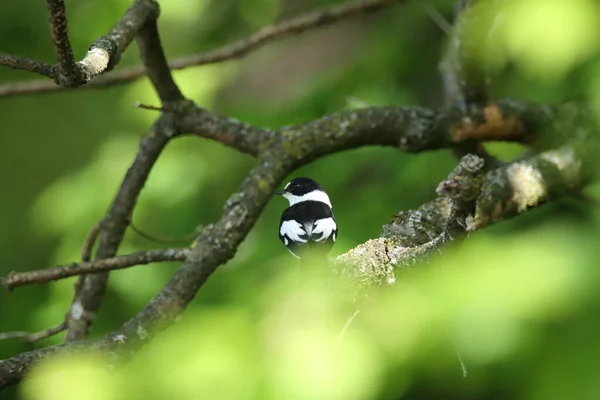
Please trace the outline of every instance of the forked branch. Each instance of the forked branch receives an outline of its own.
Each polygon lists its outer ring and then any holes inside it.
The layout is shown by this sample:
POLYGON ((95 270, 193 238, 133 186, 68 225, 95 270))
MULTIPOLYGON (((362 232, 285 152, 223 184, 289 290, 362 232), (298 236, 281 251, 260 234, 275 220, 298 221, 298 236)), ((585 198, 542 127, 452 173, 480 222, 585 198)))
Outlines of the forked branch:
MULTIPOLYGON (((296 17, 266 26, 248 36, 207 52, 174 59, 168 63, 170 69, 175 70, 221 62, 242 57, 274 40, 338 22, 349 18, 383 9, 405 1, 406 0, 357 0, 302 14, 296 17)), ((134 35, 149 17, 143 7, 143 1, 136 1, 127 13, 107 37, 116 42, 120 55, 134 37, 129 34, 133 31, 134 35), (120 22, 129 21, 127 25, 120 22), (129 26, 133 29, 124 29, 129 26)), ((104 88, 128 83, 145 76, 147 72, 143 65, 130 67, 107 73, 97 77, 81 88, 104 88)), ((41 93, 63 90, 73 88, 68 86, 59 86, 46 80, 36 80, 0 85, 0 97, 15 95, 41 93)), ((0 54, 0 65, 5 65, 0 54)))

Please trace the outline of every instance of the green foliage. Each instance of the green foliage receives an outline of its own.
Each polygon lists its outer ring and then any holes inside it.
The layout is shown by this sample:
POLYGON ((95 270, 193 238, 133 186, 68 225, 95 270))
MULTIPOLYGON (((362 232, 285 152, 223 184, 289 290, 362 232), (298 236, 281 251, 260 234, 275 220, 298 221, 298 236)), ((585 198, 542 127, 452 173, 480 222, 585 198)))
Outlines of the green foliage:
POLYGON ((560 358, 569 347, 548 347, 548 343, 562 343, 562 333, 549 328, 558 324, 577 323, 598 286, 589 279, 596 276, 594 260, 584 254, 594 243, 575 241, 571 230, 561 225, 549 225, 545 228, 503 239, 494 239, 484 235, 473 237, 462 246, 439 257, 426 268, 420 265, 400 275, 396 285, 377 289, 356 305, 348 305, 339 293, 321 289, 323 281, 291 266, 265 285, 253 287, 243 303, 203 306, 187 314, 183 321, 157 336, 128 364, 107 370, 107 360, 83 357, 51 359, 37 367, 22 387, 26 399, 68 398, 105 399, 178 399, 201 398, 238 399, 374 399, 389 391, 398 396, 408 391, 417 373, 442 373, 472 395, 484 394, 486 390, 477 377, 491 373, 496 369, 507 370, 524 357, 536 367, 536 377, 522 386, 513 381, 504 382, 505 390, 521 392, 520 398, 535 399, 543 393, 546 399, 562 398, 551 391, 572 385, 600 391, 597 381, 591 386, 587 376, 556 375, 556 365, 541 362, 548 357, 560 358), (459 354, 471 376, 462 379, 459 354), (64 387, 69 387, 68 397, 64 397, 64 387))

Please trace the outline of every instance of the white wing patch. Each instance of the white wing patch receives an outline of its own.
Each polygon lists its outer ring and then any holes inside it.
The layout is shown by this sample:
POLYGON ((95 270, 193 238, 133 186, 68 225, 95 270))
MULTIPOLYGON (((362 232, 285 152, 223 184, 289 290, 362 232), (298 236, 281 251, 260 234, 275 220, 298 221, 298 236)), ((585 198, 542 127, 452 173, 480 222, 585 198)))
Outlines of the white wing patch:
POLYGON ((282 195, 289 201, 290 206, 294 205, 301 202, 310 201, 316 201, 324 203, 330 207, 328 208, 332 208, 331 202, 328 196, 324 191, 320 190, 315 190, 301 196, 297 196, 290 193, 286 193, 282 195))
POLYGON ((280 229, 280 235, 285 237, 285 236, 289 237, 292 241, 302 243, 306 243, 307 239, 302 238, 301 236, 306 236, 306 233, 303 228, 301 224, 294 220, 287 220, 282 223, 280 229))
POLYGON ((335 242, 335 233, 334 233, 337 228, 337 226, 333 218, 329 217, 330 218, 325 218, 317 220, 314 224, 314 227, 312 231, 312 236, 320 234, 322 235, 319 239, 315 239, 315 241, 320 242, 324 241, 331 236, 332 232, 334 234, 333 239, 335 242))

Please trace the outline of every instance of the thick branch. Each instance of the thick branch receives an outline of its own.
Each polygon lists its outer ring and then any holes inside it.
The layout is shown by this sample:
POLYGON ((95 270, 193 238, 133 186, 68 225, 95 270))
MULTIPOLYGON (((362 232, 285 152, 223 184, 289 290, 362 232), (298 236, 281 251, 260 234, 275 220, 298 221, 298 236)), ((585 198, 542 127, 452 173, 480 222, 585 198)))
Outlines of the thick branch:
POLYGON ((190 249, 184 248, 176 248, 174 249, 161 249, 141 251, 126 255, 96 260, 57 266, 45 269, 18 273, 12 272, 2 279, 2 285, 11 290, 20 286, 32 284, 39 284, 79 275, 110 271, 127 268, 132 266, 148 264, 156 262, 175 261, 184 261, 190 249))
POLYGON ((585 185, 597 180, 595 161, 598 144, 592 141, 593 146, 566 145, 558 149, 546 151, 522 161, 515 162, 489 172, 483 176, 475 174, 470 176, 463 171, 453 173, 438 189, 440 197, 414 210, 400 212, 385 226, 381 237, 362 244, 336 259, 337 271, 359 287, 367 287, 374 284, 395 282, 398 268, 410 266, 438 249, 448 241, 493 223, 516 215, 544 204, 549 200, 576 193, 585 185), (459 198, 452 194, 453 188, 458 188, 459 198))
MULTIPOLYGON (((379 10, 405 0, 358 0, 353 2, 334 6, 311 12, 261 28, 253 34, 211 51, 204 53, 174 59, 168 64, 170 68, 177 70, 197 66, 220 62, 242 57, 276 39, 304 32, 311 29, 332 24, 344 19, 379 10)), ((137 7, 146 7, 143 1, 136 1, 132 7, 107 37, 116 41, 120 52, 124 50, 132 39, 131 31, 136 32, 147 17, 132 19, 127 18, 128 14, 134 17, 141 16, 147 9, 137 11, 137 7), (128 25, 121 22, 130 22, 132 29, 124 29, 128 25)), ((82 88, 103 88, 128 83, 140 78, 147 74, 144 66, 135 66, 108 73, 95 79, 82 88)), ((0 97, 15 95, 50 92, 70 88, 58 86, 45 80, 37 80, 4 85, 0 86, 0 97)))
POLYGON ((186 111, 179 123, 181 131, 195 134, 217 141, 251 155, 256 155, 276 141, 281 142, 282 148, 291 160, 301 160, 305 162, 333 152, 363 145, 382 145, 397 146, 409 152, 415 152, 453 146, 468 140, 504 140, 530 143, 540 128, 549 123, 555 114, 552 108, 511 100, 500 100, 486 105, 472 105, 464 112, 458 107, 442 112, 418 107, 373 107, 340 112, 308 123, 285 127, 275 131, 256 128, 229 118, 221 117, 197 107, 186 111))
POLYGON ((271 141, 275 138, 275 132, 265 128, 260 128, 244 123, 232 118, 228 118, 217 115, 205 109, 199 107, 193 106, 184 111, 178 122, 180 131, 185 134, 195 134, 199 136, 220 142, 241 152, 252 156, 257 157, 262 146, 266 146, 271 141))
POLYGON ((149 334, 171 323, 194 297, 196 293, 217 267, 233 257, 237 248, 254 224, 274 189, 289 172, 275 161, 265 159, 257 164, 250 172, 238 191, 226 203, 223 215, 216 224, 205 227, 195 243, 186 261, 165 286, 139 314, 125 324, 119 331, 115 332, 112 336, 125 337, 127 342, 131 344, 149 339, 149 334), (147 335, 139 335, 140 326, 147 335))
MULTIPOLYGON (((111 205, 104 220, 105 228, 100 235, 100 242, 96 255, 96 259, 109 258, 115 256, 131 217, 134 206, 153 165, 170 138, 175 134, 173 122, 174 116, 169 114, 163 114, 154 125, 150 133, 144 136, 135 159, 125 176, 116 196, 111 205)), ((99 307, 104 294, 109 274, 105 272, 82 277, 83 281, 81 288, 75 295, 68 317, 69 330, 67 340, 82 338, 87 332, 94 316, 99 307)))

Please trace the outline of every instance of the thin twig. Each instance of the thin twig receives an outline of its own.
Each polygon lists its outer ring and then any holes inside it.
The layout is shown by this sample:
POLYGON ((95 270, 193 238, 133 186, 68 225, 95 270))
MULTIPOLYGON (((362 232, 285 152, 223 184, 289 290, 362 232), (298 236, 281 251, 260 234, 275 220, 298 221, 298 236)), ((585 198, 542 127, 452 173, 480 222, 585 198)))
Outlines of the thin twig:
POLYGON ((21 331, 2 333, 0 333, 0 340, 19 339, 27 343, 33 343, 55 335, 66 330, 66 321, 60 322, 60 324, 39 332, 33 332, 33 333, 21 331))
MULTIPOLYGON (((306 13, 293 18, 266 26, 246 37, 207 52, 173 59, 168 65, 171 70, 179 70, 194 66, 200 66, 240 58, 272 41, 288 36, 302 33, 314 28, 330 25, 339 21, 366 13, 372 12, 404 2, 406 0, 358 0, 306 13)), ((135 66, 107 73, 98 77, 82 88, 104 88, 128 83, 145 76, 146 72, 143 66, 135 66)), ((69 89, 65 87, 58 86, 46 80, 36 80, 0 86, 0 97, 15 95, 50 92, 69 89)))
POLYGON ((167 108, 164 106, 156 107, 158 106, 148 105, 138 102, 137 102, 135 103, 134 104, 134 108, 146 109, 147 110, 163 112, 167 111, 167 108))
POLYGON ((467 368, 459 351, 455 348, 455 352, 458 358, 460 365, 463 378, 464 378, 468 377, 468 372, 467 368))
POLYGON ((92 226, 86 238, 82 247, 81 255, 82 261, 90 261, 93 249, 102 228, 104 224, 104 220, 101 220, 92 226))
POLYGON ((358 308, 348 319, 345 324, 339 336, 340 339, 343 338, 350 326, 352 322, 360 310, 358 308))
POLYGON ((2 279, 4 285, 12 290, 17 287, 30 284, 39 284, 67 278, 73 276, 122 269, 138 265, 143 265, 155 262, 176 261, 184 261, 187 257, 189 250, 188 248, 174 248, 170 249, 161 249, 135 252, 127 255, 119 256, 91 261, 87 261, 56 266, 46 269, 23 272, 16 273, 16 272, 11 273, 2 279))
POLYGON ((446 36, 450 37, 452 32, 453 27, 444 17, 433 4, 428 3, 424 5, 425 9, 429 17, 438 27, 441 31, 445 33, 446 36))
MULTIPOLYGON (((40 61, 34 60, 12 55, 10 54, 0 53, 0 65, 6 66, 13 69, 22 70, 44 75, 51 78, 55 77, 55 70, 53 65, 40 61)), ((45 84, 49 81, 44 80, 45 84)))
MULTIPOLYGON (((81 252, 81 258, 83 262, 87 262, 91 260, 94 246, 104 225, 105 220, 101 220, 92 226, 83 244, 81 252)), ((74 298, 80 298, 83 289, 85 284, 85 275, 80 275, 74 283, 74 298)), ((71 306, 65 317, 65 329, 69 327, 75 320, 73 306, 71 306)), ((69 335, 64 339, 68 340, 69 335)))
POLYGON ((130 223, 130 228, 137 234, 142 237, 152 241, 163 243, 178 243, 189 242, 198 236, 199 231, 202 229, 202 226, 198 226, 194 232, 185 236, 179 237, 180 238, 175 238, 161 237, 149 234, 145 232, 136 226, 132 223, 130 223))

